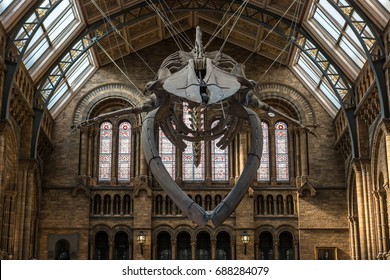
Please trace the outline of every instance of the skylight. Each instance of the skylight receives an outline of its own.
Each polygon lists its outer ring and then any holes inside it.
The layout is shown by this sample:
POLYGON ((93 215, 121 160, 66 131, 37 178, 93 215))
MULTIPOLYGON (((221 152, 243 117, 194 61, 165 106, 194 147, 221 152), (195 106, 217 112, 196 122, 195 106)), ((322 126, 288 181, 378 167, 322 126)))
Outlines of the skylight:
MULTIPOLYGON (((330 42, 334 45, 334 51, 340 51, 342 56, 348 56, 349 61, 361 69, 366 61, 366 56, 363 48, 358 38, 341 14, 326 0, 319 0, 315 7, 315 11, 313 15, 312 19, 320 29, 318 30, 322 33, 323 40, 330 42)), ((366 27, 365 23, 355 10, 348 10, 347 13, 350 12, 349 17, 354 23, 357 29, 362 29, 365 36, 372 37, 370 29, 366 27)), ((348 2, 342 1, 338 4, 343 5, 348 9, 348 2)))
POLYGON ((13 1, 14 3, 14 0, 0 0, 0 15, 4 13, 3 12, 12 4, 13 1))
POLYGON ((388 0, 377 0, 389 13, 390 11, 390 1, 388 0))
POLYGON ((16 37, 15 43, 20 53, 25 46, 26 40, 32 36, 31 40, 26 49, 23 60, 27 69, 31 69, 39 61, 44 58, 44 54, 60 45, 63 41, 67 39, 67 34, 71 34, 80 22, 77 17, 76 9, 70 0, 54 1, 45 0, 26 21, 23 25, 16 37), (44 16, 47 16, 41 25, 40 25, 35 34, 31 34, 44 16), (49 11, 52 11, 47 15, 45 14, 49 11))

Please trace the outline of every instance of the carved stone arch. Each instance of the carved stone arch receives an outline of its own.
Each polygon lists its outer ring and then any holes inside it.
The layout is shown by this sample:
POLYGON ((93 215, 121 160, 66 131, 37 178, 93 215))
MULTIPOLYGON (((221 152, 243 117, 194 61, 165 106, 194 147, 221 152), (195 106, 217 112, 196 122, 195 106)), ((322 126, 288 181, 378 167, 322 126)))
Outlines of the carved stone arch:
POLYGON ((96 235, 99 231, 103 231, 107 233, 109 242, 113 237, 113 233, 112 228, 105 224, 98 224, 94 226, 91 231, 90 234, 91 239, 94 240, 96 235))
POLYGON ((354 209, 353 204, 354 206, 354 201, 356 201, 355 193, 356 183, 356 175, 355 170, 352 165, 353 164, 349 164, 348 172, 347 177, 347 181, 346 179, 347 185, 347 200, 348 214, 350 217, 357 216, 357 213, 354 213, 354 209))
POLYGON ((171 239, 172 241, 175 235, 175 232, 173 228, 169 225, 165 224, 164 225, 160 225, 156 228, 153 231, 153 233, 152 240, 157 243, 157 238, 160 233, 165 232, 169 233, 171 237, 171 239))
MULTIPOLYGON (((147 182, 137 182, 139 183, 135 182, 134 197, 139 197, 140 193, 145 192, 146 192, 148 198, 152 198, 152 192, 150 188, 146 183, 147 182)), ((135 181, 139 179, 137 178, 136 178, 135 181)))
POLYGON ((177 240, 177 237, 179 233, 183 232, 183 231, 188 233, 190 236, 191 240, 195 240, 196 235, 194 234, 194 230, 189 226, 185 225, 181 225, 174 229, 174 240, 177 240))
POLYGON ((255 239, 256 240, 258 240, 260 237, 261 233, 266 232, 267 232, 271 233, 274 240, 275 240, 276 234, 276 228, 271 225, 263 225, 255 229, 255 235, 254 233, 255 239))
POLYGON ((194 232, 194 236, 196 240, 197 235, 201 232, 206 232, 210 235, 210 239, 212 240, 214 236, 214 230, 209 226, 206 226, 202 227, 197 227, 194 232))
POLYGON ((131 239, 132 241, 132 229, 128 226, 124 224, 117 224, 119 225, 115 225, 112 230, 112 237, 115 238, 115 235, 119 232, 125 232, 128 236, 130 241, 131 239))
MULTIPOLYGON (((139 94, 137 89, 132 86, 127 86, 122 84, 118 84, 108 84, 97 87, 85 94, 79 101, 73 113, 73 125, 76 125, 89 118, 92 112, 100 111, 97 106, 103 106, 105 101, 110 100, 115 100, 119 101, 121 100, 131 106, 140 106, 146 99, 146 97, 139 94)), ((137 123, 140 124, 141 123, 141 119, 138 115, 137 119, 137 123)))
POLYGON ((232 243, 234 239, 235 241, 236 234, 234 228, 231 227, 226 225, 224 225, 219 227, 214 231, 214 235, 210 237, 215 240, 217 239, 217 235, 222 232, 226 232, 230 235, 231 241, 232 243))
POLYGON ((279 240, 280 234, 283 232, 287 232, 291 233, 292 236, 294 241, 298 241, 299 240, 298 231, 297 229, 289 225, 280 225, 276 230, 275 235, 277 239, 278 240, 279 240))
MULTIPOLYGON (((385 140, 385 136, 390 133, 389 124, 383 122, 376 127, 373 138, 372 142, 371 155, 370 154, 371 160, 371 168, 373 176, 374 184, 374 189, 378 191, 379 185, 379 173, 383 173, 384 178, 388 178, 388 170, 387 161, 384 157, 385 155, 381 151, 381 145, 386 146, 385 140)), ((383 182, 386 183, 386 180, 383 182)))
POLYGON ((281 83, 269 82, 271 83, 263 83, 258 86, 257 97, 264 102, 268 103, 270 105, 268 102, 275 103, 279 105, 284 107, 284 109, 291 112, 293 117, 300 121, 303 125, 310 126, 316 126, 317 124, 316 117, 313 109, 310 103, 305 96, 296 90, 289 86, 281 83))

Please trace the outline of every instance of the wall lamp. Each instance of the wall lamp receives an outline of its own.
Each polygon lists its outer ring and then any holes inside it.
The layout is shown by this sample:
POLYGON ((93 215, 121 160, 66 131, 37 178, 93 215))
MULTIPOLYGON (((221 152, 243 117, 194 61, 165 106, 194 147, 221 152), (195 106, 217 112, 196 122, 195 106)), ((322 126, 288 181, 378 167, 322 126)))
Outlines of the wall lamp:
POLYGON ((144 232, 142 231, 140 231, 137 235, 137 242, 140 244, 141 248, 141 255, 143 255, 143 244, 144 244, 146 240, 146 236, 144 232))
POLYGON ((243 231, 241 235, 241 241, 244 245, 244 253, 246 256, 247 252, 247 245, 250 241, 250 237, 247 231, 243 231))

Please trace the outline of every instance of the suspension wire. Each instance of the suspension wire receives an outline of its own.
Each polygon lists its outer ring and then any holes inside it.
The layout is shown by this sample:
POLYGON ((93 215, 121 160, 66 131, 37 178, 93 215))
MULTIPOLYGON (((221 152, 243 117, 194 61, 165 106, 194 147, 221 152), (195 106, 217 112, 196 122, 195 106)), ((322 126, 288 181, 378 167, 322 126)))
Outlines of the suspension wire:
POLYGON ((273 61, 269 67, 267 69, 257 81, 256 83, 259 83, 262 79, 269 71, 272 67, 277 61, 280 57, 285 51, 289 45, 290 43, 291 42, 287 43, 279 54, 273 61))
MULTIPOLYGON (((129 75, 125 61, 120 47, 119 44, 117 33, 114 33, 114 37, 119 50, 120 55, 125 71, 128 77, 128 75, 129 75)), ((103 1, 105 6, 106 13, 108 14, 109 11, 108 8, 106 1, 103 1)), ((109 42, 110 48, 111 50, 112 48, 112 46, 111 41, 108 36, 107 38, 109 42)), ((101 5, 101 0, 99 0, 99 4, 101 5)))
POLYGON ((234 12, 232 16, 226 21, 226 23, 221 26, 219 30, 218 29, 218 25, 219 27, 224 20, 227 15, 228 11, 230 10, 232 6, 235 1, 236 0, 232 0, 225 12, 223 16, 218 24, 214 30, 213 33, 210 38, 206 45, 204 47, 205 50, 207 47, 215 38, 227 24, 231 19, 237 12, 238 10, 234 12))
MULTIPOLYGON (((179 50, 183 50, 183 49, 180 43, 173 33, 172 32, 171 28, 167 22, 166 23, 167 19, 165 19, 163 15, 162 16, 159 10, 151 0, 146 0, 148 1, 145 1, 152 10, 157 14, 172 37, 172 38, 177 46, 178 46, 179 50)), ((169 20, 168 21, 169 23, 169 20)))
POLYGON ((156 5, 150 0, 146 1, 151 9, 157 14, 164 24, 168 31, 171 35, 176 44, 179 48, 179 49, 183 51, 184 50, 180 42, 180 40, 184 42, 191 50, 191 44, 188 44, 185 40, 181 34, 180 30, 178 30, 170 20, 168 16, 164 15, 156 5))
POLYGON ((222 45, 213 61, 214 63, 219 54, 221 54, 224 47, 225 46, 230 35, 234 29, 237 23, 246 7, 246 6, 249 2, 249 0, 245 0, 240 6, 238 10, 240 10, 239 14, 238 15, 235 19, 231 28, 222 45))
POLYGON ((297 0, 294 0, 288 8, 284 13, 281 18, 279 18, 275 25, 272 28, 267 34, 256 47, 247 58, 247 59, 243 62, 244 66, 249 59, 258 49, 268 37, 274 30, 276 27, 281 21, 285 16, 291 8, 293 5, 297 0))
POLYGON ((109 16, 108 17, 96 2, 95 0, 91 0, 91 1, 101 14, 106 20, 117 34, 122 38, 131 49, 141 60, 152 72, 155 76, 157 74, 139 54, 132 46, 125 37, 124 37, 113 23, 109 16))
MULTIPOLYGON (((296 32, 296 28, 298 23, 299 17, 298 19, 301 9, 302 6, 300 1, 297 1, 297 6, 294 12, 293 16, 293 20, 291 21, 290 28, 290 39, 287 35, 287 37, 285 41, 286 44, 290 44, 291 42, 291 37, 294 37, 296 32)), ((279 70, 283 62, 279 61, 279 68, 278 68, 279 70)))
MULTIPOLYGON (((191 40, 185 32, 184 28, 182 26, 178 20, 173 12, 168 5, 165 0, 162 0, 162 1, 165 5, 170 13, 173 17, 174 19, 177 23, 180 29, 181 30, 177 30, 180 31, 179 35, 183 37, 184 37, 184 41, 188 42, 187 47, 193 48, 192 46, 193 44, 191 40)), ((165 16, 169 19, 167 14, 165 13, 165 16)), ((166 12, 164 10, 162 11, 166 12)), ((173 27, 175 27, 174 24, 173 27)))
POLYGON ((138 91, 142 96, 143 94, 143 93, 135 84, 129 77, 120 67, 108 53, 100 43, 98 40, 95 40, 95 41, 97 45, 107 56, 110 60, 119 70, 128 80, 138 91))

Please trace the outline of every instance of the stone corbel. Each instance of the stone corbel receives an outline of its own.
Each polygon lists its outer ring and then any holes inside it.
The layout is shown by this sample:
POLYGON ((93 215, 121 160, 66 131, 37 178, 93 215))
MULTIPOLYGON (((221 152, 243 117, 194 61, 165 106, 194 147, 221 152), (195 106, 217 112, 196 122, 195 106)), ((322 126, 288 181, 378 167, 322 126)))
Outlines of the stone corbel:
POLYGON ((383 187, 385 190, 388 195, 390 192, 389 182, 386 182, 383 186, 383 187))
POLYGON ((316 191, 313 185, 309 182, 307 177, 305 177, 303 178, 304 182, 303 185, 301 187, 298 191, 299 197, 303 197, 303 192, 306 190, 310 192, 312 198, 316 196, 316 191))
POLYGON ((148 177, 146 176, 140 176, 135 178, 134 178, 133 182, 134 188, 134 196, 137 197, 139 196, 139 192, 142 190, 146 191, 148 199, 152 197, 152 192, 148 184, 148 177))
POLYGON ((73 198, 77 196, 80 191, 83 192, 84 192, 84 194, 88 199, 90 196, 90 189, 89 191, 90 183, 90 177, 82 176, 80 176, 80 182, 77 186, 72 189, 71 194, 73 198))

